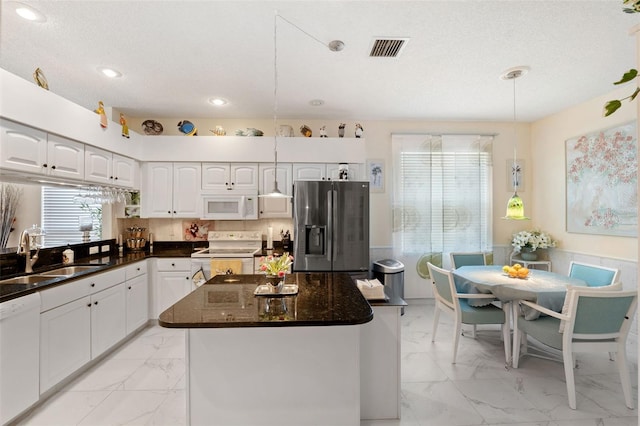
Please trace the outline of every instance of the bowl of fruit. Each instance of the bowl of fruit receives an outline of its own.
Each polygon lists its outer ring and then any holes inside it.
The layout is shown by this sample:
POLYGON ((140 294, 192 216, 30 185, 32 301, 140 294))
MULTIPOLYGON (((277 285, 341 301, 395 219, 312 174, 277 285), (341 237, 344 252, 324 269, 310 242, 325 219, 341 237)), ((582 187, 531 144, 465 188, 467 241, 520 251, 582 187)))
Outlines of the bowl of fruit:
POLYGON ((517 263, 512 266, 508 265, 503 265, 502 269, 505 274, 512 278, 527 279, 529 275, 529 269, 517 263))

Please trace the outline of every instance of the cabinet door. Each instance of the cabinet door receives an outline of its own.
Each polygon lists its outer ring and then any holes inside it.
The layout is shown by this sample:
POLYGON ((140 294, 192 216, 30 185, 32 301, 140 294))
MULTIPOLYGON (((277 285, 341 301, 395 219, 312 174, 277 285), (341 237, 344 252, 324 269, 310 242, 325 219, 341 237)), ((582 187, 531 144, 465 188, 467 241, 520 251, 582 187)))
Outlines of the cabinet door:
MULTIPOLYGON (((349 163, 348 165, 349 169, 348 174, 348 179, 355 181, 363 180, 363 177, 361 176, 363 168, 361 164, 355 163, 349 163)), ((327 177, 331 180, 339 180, 339 163, 332 163, 327 165, 327 177)))
POLYGON ((104 184, 106 185, 111 184, 111 178, 113 175, 112 165, 113 161, 113 155, 111 152, 90 146, 85 146, 85 180, 98 183, 104 184))
POLYGON ((156 312, 158 315, 187 295, 190 291, 190 271, 178 271, 176 272, 158 272, 157 289, 157 307, 156 312))
POLYGON ((126 334, 128 335, 136 330, 143 325, 147 323, 148 319, 148 278, 146 274, 144 274, 129 280, 125 283, 126 289, 126 334))
MULTIPOLYGON (((292 218, 292 198, 277 198, 261 197, 259 200, 259 218, 292 218)), ((287 162, 282 164, 278 164, 277 177, 278 188, 284 195, 292 195, 292 165, 287 162)), ((274 165, 270 164, 260 164, 259 168, 260 172, 260 194, 268 194, 274 189, 274 178, 275 172, 274 165)))
POLYGON ((138 162, 133 159, 115 154, 113 154, 113 179, 112 184, 120 187, 129 188, 134 188, 137 186, 138 162))
POLYGON ((0 120, 0 168, 15 170, 31 173, 43 173, 43 166, 46 162, 47 154, 47 136, 45 132, 5 120, 0 120))
POLYGON ((143 190, 141 196, 141 216, 145 217, 168 218, 172 217, 173 180, 173 163, 157 162, 159 163, 147 163, 144 168, 144 181, 143 190))
POLYGON ((49 133, 48 138, 47 159, 49 174, 55 176, 79 180, 83 180, 85 175, 84 164, 85 159, 84 148, 84 144, 66 139, 49 133))
POLYGON ((40 319, 41 330, 40 341, 40 393, 43 393, 91 360, 91 299, 87 296, 50 310, 41 314, 40 319))
POLYGON ((252 192, 258 191, 258 168, 257 164, 231 164, 230 171, 232 189, 239 191, 252 192))
POLYGON ((94 359, 125 337, 126 334, 125 291, 124 283, 122 283, 97 293, 91 296, 91 359, 94 359))
POLYGON ((326 168, 325 164, 315 163, 297 163, 293 165, 293 178, 294 182, 298 180, 326 180, 326 168))
POLYGON ((230 165, 227 163, 202 163, 202 189, 207 191, 216 192, 224 192, 230 189, 230 165))
POLYGON ((202 216, 202 204, 200 187, 201 185, 201 163, 174 163, 173 172, 173 207, 172 211, 173 217, 179 217, 198 218, 202 216))

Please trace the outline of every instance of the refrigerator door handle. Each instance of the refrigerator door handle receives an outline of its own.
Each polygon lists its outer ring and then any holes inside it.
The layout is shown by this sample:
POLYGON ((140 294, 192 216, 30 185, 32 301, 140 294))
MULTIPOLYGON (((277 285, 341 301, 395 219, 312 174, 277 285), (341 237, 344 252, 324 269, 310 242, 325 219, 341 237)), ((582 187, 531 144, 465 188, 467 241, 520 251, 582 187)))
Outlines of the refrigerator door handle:
POLYGON ((327 259, 330 263, 333 259, 333 230, 334 224, 333 210, 334 206, 333 197, 334 190, 329 190, 327 193, 327 220, 328 228, 325 236, 327 243, 327 259))

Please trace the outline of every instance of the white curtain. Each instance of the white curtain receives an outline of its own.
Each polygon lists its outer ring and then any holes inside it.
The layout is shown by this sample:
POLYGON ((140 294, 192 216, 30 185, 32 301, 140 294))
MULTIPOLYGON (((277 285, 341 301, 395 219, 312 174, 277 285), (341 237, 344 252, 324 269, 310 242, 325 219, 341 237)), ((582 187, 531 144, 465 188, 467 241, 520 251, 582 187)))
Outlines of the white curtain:
POLYGON ((471 135, 414 135, 392 134, 393 170, 393 235, 394 253, 403 258, 416 258, 432 254, 433 263, 441 262, 443 267, 449 268, 449 252, 492 251, 492 146, 493 136, 471 135))

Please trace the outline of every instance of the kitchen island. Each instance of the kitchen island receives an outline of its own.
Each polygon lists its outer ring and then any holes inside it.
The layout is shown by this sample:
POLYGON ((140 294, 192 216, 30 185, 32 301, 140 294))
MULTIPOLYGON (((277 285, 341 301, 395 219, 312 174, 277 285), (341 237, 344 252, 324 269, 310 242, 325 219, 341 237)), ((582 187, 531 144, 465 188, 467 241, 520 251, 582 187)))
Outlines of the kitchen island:
POLYGON ((315 273, 295 273, 287 276, 287 284, 298 284, 298 295, 282 298, 256 297, 253 292, 266 281, 262 275, 224 275, 215 277, 162 313, 159 318, 160 325, 167 327, 187 328, 187 402, 188 422, 193 425, 215 424, 236 425, 358 425, 360 420, 360 326, 373 320, 373 310, 347 274, 315 273))

